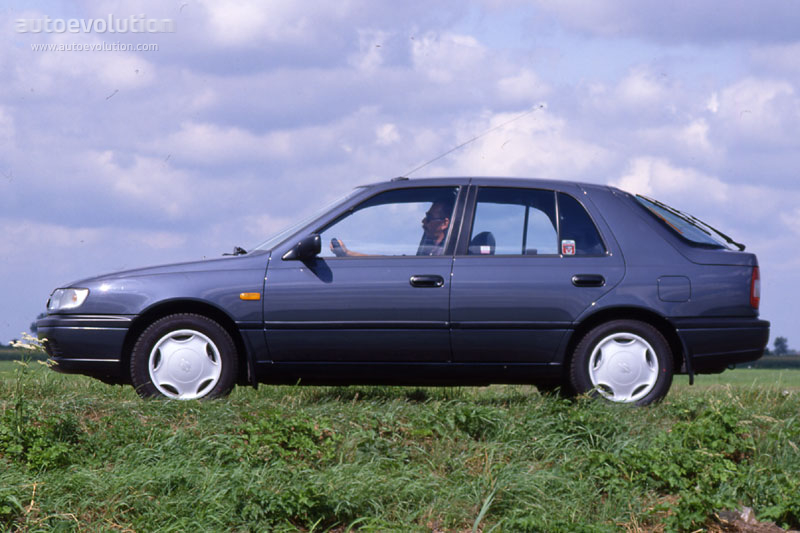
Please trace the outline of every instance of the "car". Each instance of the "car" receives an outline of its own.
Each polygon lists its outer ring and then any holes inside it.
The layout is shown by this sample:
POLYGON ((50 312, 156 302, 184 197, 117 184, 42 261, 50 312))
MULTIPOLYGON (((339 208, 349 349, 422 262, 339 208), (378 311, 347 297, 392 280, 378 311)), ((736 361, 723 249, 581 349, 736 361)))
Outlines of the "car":
POLYGON ((769 337, 769 322, 759 319, 760 283, 758 259, 741 244, 690 215, 651 198, 596 184, 517 178, 400 178, 359 187, 328 207, 248 251, 238 248, 228 257, 112 273, 67 284, 50 294, 47 317, 38 320, 38 332, 57 371, 90 375, 109 383, 132 384, 141 396, 186 399, 221 397, 238 384, 342 384, 452 385, 527 384, 568 394, 589 394, 614 402, 645 405, 664 398, 675 374, 710 374, 761 357, 769 337))

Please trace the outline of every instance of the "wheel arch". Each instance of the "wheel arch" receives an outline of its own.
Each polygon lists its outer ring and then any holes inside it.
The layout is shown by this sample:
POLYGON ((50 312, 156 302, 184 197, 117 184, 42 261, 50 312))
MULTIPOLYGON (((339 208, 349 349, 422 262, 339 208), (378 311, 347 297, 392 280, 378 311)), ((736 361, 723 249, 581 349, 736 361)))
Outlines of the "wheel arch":
MULTIPOLYGON (((231 337, 236 348, 239 365, 239 374, 236 379, 236 385, 251 384, 253 379, 250 362, 250 356, 242 336, 235 322, 225 311, 205 301, 189 299, 175 299, 157 303, 146 309, 134 319, 125 338, 122 351, 121 369, 130 368, 130 360, 132 351, 137 340, 147 327, 156 321, 166 316, 182 313, 188 313, 203 316, 217 322, 231 337)), ((126 378, 130 381, 130 375, 126 374, 126 378)))
POLYGON ((675 373, 681 372, 685 362, 685 355, 682 343, 674 326, 663 316, 649 309, 633 307, 614 307, 600 310, 584 318, 574 329, 567 343, 564 354, 564 368, 569 369, 574 350, 583 337, 591 330, 601 324, 615 320, 625 319, 639 321, 655 327, 664 337, 668 344, 673 355, 673 369, 675 373))

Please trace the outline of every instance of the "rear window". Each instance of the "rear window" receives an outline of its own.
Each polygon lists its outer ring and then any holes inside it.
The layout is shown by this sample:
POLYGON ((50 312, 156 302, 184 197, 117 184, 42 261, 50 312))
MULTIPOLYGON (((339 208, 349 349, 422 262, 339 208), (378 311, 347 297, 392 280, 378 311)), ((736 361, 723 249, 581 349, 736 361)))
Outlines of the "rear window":
POLYGON ((672 230, 676 232, 682 237, 693 243, 708 247, 743 250, 745 246, 737 243, 721 232, 691 215, 678 210, 660 202, 640 195, 635 195, 638 202, 672 230))

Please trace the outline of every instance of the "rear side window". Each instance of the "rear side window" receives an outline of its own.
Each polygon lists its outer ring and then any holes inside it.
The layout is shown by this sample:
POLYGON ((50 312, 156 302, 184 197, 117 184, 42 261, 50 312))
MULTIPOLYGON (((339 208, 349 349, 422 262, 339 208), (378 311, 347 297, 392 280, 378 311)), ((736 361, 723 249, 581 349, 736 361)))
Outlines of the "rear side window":
POLYGON ((557 236, 555 210, 555 197, 552 191, 503 188, 481 188, 479 190, 468 252, 471 255, 536 255, 557 253, 557 236))
POLYGON ((606 250, 596 226, 582 205, 574 198, 564 193, 558 193, 560 230, 562 251, 563 255, 569 255, 570 247, 574 242, 574 255, 599 255, 604 254, 606 250))
POLYGON ((734 249, 731 245, 743 250, 744 246, 737 243, 724 234, 689 214, 678 210, 660 202, 637 194, 636 198, 639 203, 664 224, 682 237, 696 244, 715 248, 734 249))
POLYGON ((580 203, 568 195, 547 190, 483 187, 479 189, 467 253, 471 255, 525 255, 529 256, 552 255, 590 255, 603 254, 605 250, 596 227, 580 203))

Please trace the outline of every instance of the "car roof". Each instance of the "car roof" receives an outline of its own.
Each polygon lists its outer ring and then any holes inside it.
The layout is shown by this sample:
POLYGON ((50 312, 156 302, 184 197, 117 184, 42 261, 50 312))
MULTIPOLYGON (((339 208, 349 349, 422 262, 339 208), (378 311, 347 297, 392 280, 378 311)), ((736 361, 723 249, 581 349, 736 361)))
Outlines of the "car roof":
POLYGON ((608 186, 574 181, 530 178, 481 176, 483 177, 437 177, 415 178, 397 177, 388 181, 376 182, 364 185, 361 187, 381 189, 400 188, 423 186, 442 186, 467 185, 518 187, 528 187, 557 190, 594 189, 600 188, 608 190, 613 188, 608 186))

